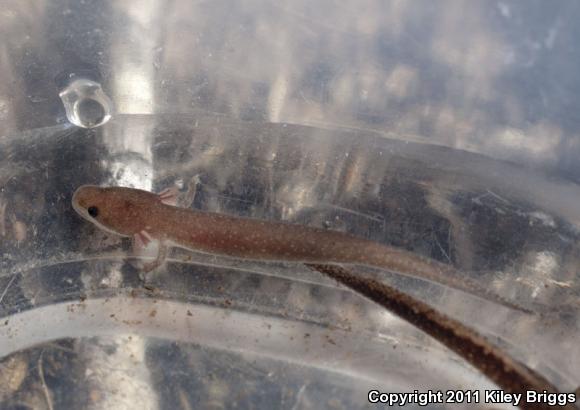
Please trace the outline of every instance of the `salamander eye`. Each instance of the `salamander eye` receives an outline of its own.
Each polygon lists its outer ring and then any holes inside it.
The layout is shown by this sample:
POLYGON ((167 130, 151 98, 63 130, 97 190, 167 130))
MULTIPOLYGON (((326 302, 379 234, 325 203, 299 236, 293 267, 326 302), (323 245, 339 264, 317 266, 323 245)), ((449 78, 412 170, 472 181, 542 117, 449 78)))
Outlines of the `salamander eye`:
POLYGON ((99 212, 98 208, 95 206, 91 206, 87 208, 87 210, 88 214, 92 217, 95 218, 98 216, 99 212))

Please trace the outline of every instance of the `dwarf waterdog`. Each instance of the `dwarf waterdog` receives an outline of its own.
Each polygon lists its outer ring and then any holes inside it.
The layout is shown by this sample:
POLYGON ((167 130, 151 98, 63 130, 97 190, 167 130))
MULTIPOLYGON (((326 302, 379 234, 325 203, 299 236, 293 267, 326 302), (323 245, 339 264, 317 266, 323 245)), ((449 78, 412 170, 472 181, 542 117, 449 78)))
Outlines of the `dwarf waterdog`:
POLYGON ((165 259, 169 245, 212 254, 254 260, 281 261, 308 263, 330 263, 364 265, 381 268, 404 275, 425 279, 519 310, 525 310, 461 276, 453 267, 413 253, 344 233, 296 224, 238 217, 174 206, 178 190, 168 189, 159 194, 137 189, 121 187, 102 187, 85 185, 78 188, 73 196, 72 205, 79 214, 102 229, 115 234, 133 238, 134 244, 141 246, 157 239, 160 243, 158 258, 154 262, 145 265, 144 270, 156 269, 165 259))

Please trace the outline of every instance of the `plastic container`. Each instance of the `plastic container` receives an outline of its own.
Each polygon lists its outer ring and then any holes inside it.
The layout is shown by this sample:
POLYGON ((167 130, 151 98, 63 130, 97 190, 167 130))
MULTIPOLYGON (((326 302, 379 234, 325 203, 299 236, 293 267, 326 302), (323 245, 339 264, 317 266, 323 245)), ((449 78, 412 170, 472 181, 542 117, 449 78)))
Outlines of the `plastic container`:
MULTIPOLYGON (((577 186, 575 120, 560 114, 553 104, 579 105, 576 95, 565 94, 563 83, 577 88, 575 60, 559 61, 546 74, 544 62, 565 52, 575 34, 570 26, 580 10, 564 7, 544 16, 545 5, 443 2, 439 4, 391 2, 300 2, 282 6, 268 1, 228 2, 52 2, 34 6, 19 2, 6 4, 0 18, 1 53, 0 66, 0 408, 213 409, 231 408, 336 409, 377 408, 368 401, 368 391, 396 392, 498 389, 462 359, 402 320, 300 264, 250 262, 173 249, 168 265, 149 275, 144 288, 127 240, 103 232, 80 218, 70 206, 72 192, 82 184, 122 185, 157 191, 199 175, 201 181, 193 206, 198 209, 297 223, 348 232, 456 265, 468 277, 537 313, 526 315, 432 283, 372 269, 381 279, 465 323, 568 392, 580 385, 577 265, 580 190, 577 186)), ((483 402, 437 405, 441 408, 491 406, 483 402)))

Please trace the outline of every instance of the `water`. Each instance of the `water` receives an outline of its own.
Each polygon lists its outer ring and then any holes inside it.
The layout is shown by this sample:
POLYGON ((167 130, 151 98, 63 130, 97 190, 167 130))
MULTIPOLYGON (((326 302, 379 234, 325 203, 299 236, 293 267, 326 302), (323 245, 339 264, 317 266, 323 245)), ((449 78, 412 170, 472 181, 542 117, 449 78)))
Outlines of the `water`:
POLYGON ((147 276, 148 288, 142 286, 135 260, 128 257, 129 241, 106 234, 77 216, 70 204, 72 193, 81 184, 125 185, 156 191, 199 175, 201 181, 193 206, 198 209, 276 220, 283 220, 349 232, 454 264, 470 278, 538 313, 527 316, 440 286, 373 270, 380 277, 480 331, 565 390, 574 388, 578 378, 578 319, 577 250, 579 213, 572 204, 579 203, 580 189, 562 180, 463 151, 384 138, 369 132, 230 120, 222 116, 200 112, 193 115, 118 115, 99 128, 80 129, 62 125, 4 137, 0 151, 0 256, 0 355, 2 359, 1 407, 92 408, 271 408, 273 402, 284 408, 366 408, 368 390, 404 391, 494 386, 454 354, 399 319, 318 274, 296 264, 247 262, 173 249, 166 267, 147 276))

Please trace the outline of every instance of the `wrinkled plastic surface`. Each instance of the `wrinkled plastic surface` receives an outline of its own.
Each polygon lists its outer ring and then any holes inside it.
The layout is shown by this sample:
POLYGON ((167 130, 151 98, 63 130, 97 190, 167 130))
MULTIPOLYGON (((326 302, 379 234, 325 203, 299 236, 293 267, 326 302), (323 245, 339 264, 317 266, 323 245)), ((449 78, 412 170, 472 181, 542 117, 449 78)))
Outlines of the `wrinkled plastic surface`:
POLYGON ((0 205, 0 402, 2 407, 64 408, 273 408, 368 408, 367 391, 406 392, 431 389, 489 389, 495 387, 460 358, 399 319, 308 269, 296 264, 247 262, 173 249, 166 267, 150 275, 144 289, 127 240, 104 233, 77 216, 69 202, 79 184, 123 185, 156 191, 201 176, 194 208, 299 223, 349 232, 453 264, 473 280, 537 313, 528 316, 437 285, 381 271, 382 278, 474 328, 567 392, 580 385, 578 311, 578 228, 580 221, 577 158, 578 53, 572 46, 579 9, 573 2, 546 6, 524 2, 371 2, 294 2, 284 6, 264 1, 228 2, 55 2, 7 2, 0 15, 0 205), (81 129, 69 124, 56 77, 86 71, 89 65, 115 109, 110 121, 97 128, 81 129))

